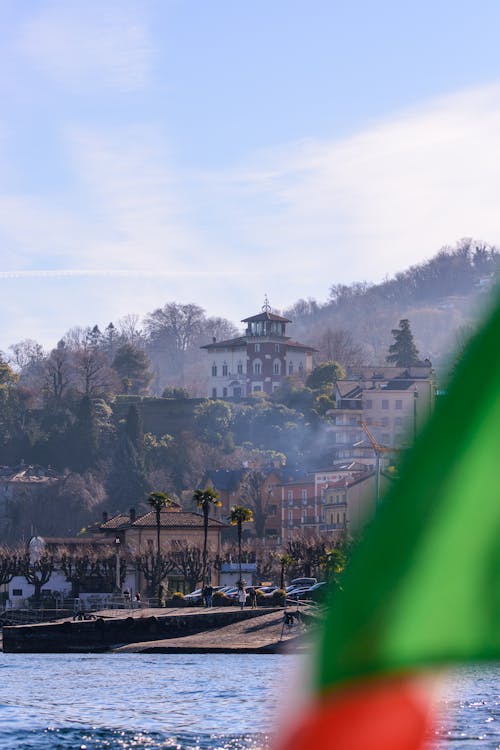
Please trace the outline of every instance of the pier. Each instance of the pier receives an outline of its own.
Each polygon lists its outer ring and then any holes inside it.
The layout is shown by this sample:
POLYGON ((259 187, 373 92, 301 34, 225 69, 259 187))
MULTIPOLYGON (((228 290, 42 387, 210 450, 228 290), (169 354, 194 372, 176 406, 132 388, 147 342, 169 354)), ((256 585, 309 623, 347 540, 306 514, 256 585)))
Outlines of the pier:
POLYGON ((194 608, 135 610, 124 615, 123 611, 105 610, 95 613, 95 619, 76 621, 67 617, 56 622, 3 627, 3 650, 8 653, 87 653, 131 651, 153 653, 214 653, 223 652, 246 653, 275 653, 295 645, 298 649, 304 638, 306 623, 313 617, 303 607, 289 624, 284 623, 284 608, 230 609, 226 607, 205 609, 194 608))

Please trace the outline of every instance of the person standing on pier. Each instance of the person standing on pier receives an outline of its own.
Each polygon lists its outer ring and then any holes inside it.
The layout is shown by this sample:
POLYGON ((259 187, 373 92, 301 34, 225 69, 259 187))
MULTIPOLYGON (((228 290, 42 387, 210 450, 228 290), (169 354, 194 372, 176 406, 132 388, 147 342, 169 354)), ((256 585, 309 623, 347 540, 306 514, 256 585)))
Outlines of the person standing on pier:
POLYGON ((246 591, 244 586, 241 582, 238 587, 238 602, 240 606, 240 608, 242 611, 246 603, 246 591))

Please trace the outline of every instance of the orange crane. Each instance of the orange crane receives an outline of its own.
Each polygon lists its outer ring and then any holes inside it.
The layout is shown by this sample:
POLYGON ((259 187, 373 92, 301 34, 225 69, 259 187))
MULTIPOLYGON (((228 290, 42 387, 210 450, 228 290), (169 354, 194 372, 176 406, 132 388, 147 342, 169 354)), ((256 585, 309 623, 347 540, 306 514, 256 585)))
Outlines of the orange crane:
POLYGON ((378 443, 368 428, 365 422, 360 419, 359 423, 369 440, 375 455, 376 460, 375 471, 375 493, 376 505, 379 506, 380 494, 380 455, 387 453, 398 453, 402 451, 400 449, 384 446, 378 443))

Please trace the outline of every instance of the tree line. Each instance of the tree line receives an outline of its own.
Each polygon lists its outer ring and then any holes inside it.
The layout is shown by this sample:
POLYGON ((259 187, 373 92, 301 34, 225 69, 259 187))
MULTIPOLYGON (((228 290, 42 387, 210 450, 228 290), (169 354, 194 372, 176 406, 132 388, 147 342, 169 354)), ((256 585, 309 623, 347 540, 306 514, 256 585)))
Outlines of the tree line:
MULTIPOLYGON (((60 571, 71 586, 71 597, 76 598, 82 593, 110 593, 115 591, 117 559, 116 550, 110 545, 83 544, 69 547, 62 545, 52 550, 45 550, 34 556, 25 548, 0 547, 0 584, 8 585, 14 577, 21 576, 34 587, 33 602, 38 605, 43 597, 42 590, 50 581, 55 571, 60 571)), ((245 562, 255 562, 257 581, 276 581, 283 589, 286 580, 302 576, 336 580, 346 566, 351 545, 345 538, 334 541, 330 538, 318 536, 297 536, 281 549, 271 550, 263 546, 258 540, 246 539, 240 545, 226 543, 220 555, 208 546, 207 559, 208 580, 212 572, 220 571, 223 564, 241 559, 245 562)), ((127 568, 133 567, 142 574, 144 582, 143 591, 147 596, 156 597, 161 583, 168 584, 168 577, 174 575, 183 579, 186 589, 191 592, 203 580, 204 560, 203 545, 180 541, 161 546, 159 551, 151 547, 139 552, 120 548, 118 556, 119 585, 124 586, 127 568)))

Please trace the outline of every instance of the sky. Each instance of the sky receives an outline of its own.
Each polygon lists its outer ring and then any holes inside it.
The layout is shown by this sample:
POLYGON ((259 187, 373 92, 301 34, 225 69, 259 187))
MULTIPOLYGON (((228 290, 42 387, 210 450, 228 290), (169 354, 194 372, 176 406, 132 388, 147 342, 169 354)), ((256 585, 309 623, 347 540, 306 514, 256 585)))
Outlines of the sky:
POLYGON ((140 0, 0 0, 0 351, 27 337, 49 349, 73 326, 105 326, 129 314, 143 316, 170 301, 198 303, 210 315, 226 317, 236 323, 260 310, 266 293, 273 308, 284 309, 303 297, 326 301, 331 284, 378 280, 426 259, 465 236, 500 245, 500 60, 497 35, 500 24, 499 0, 471 2, 444 0, 409 4, 387 0, 140 0))

